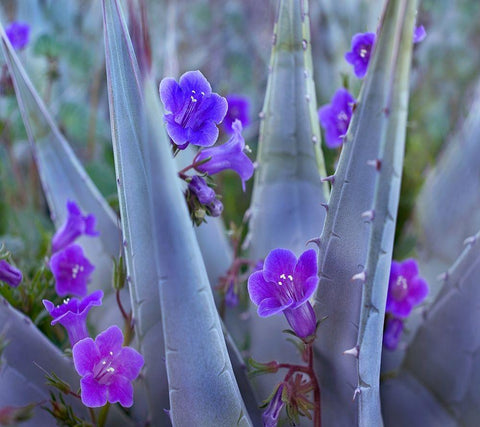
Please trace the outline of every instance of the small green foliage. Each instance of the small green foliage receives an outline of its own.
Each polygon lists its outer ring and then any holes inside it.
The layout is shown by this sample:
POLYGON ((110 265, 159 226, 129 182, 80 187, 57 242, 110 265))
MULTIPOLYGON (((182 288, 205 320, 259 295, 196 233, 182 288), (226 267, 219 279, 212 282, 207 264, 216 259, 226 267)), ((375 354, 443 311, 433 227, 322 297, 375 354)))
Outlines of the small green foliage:
POLYGON ((33 411, 37 404, 35 403, 30 403, 30 404, 23 406, 18 407, 14 406, 6 406, 0 409, 0 426, 16 426, 22 422, 27 421, 33 417, 33 411))
POLYGON ((42 408, 51 414, 57 421, 57 425, 69 427, 93 427, 93 424, 87 422, 76 416, 71 406, 66 403, 62 395, 59 392, 58 397, 53 393, 51 391, 49 403, 51 407, 43 406, 42 408))
POLYGON ((278 363, 275 361, 270 362, 266 363, 256 362, 253 358, 249 358, 248 360, 248 364, 250 367, 249 376, 252 377, 259 375, 262 375, 268 373, 276 373, 278 370, 278 363))

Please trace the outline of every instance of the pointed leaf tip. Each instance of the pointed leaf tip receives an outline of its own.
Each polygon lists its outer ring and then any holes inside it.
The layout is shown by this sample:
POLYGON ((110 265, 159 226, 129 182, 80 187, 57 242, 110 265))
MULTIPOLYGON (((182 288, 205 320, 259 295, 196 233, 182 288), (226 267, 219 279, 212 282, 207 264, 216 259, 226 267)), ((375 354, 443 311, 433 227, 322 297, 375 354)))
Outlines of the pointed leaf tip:
POLYGON ((366 272, 364 271, 361 272, 356 274, 352 276, 351 281, 360 280, 361 282, 365 282, 366 278, 366 272))
POLYGON ((346 355, 350 355, 356 358, 358 358, 359 354, 359 349, 358 344, 350 349, 344 351, 343 354, 346 355))

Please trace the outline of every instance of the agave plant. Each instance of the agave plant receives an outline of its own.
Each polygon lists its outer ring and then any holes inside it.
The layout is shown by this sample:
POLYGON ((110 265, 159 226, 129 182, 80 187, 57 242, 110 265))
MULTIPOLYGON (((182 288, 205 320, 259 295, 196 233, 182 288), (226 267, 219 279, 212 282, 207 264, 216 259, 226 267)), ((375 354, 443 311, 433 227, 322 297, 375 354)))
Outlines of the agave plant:
POLYGON ((315 85, 313 65, 320 69, 315 76, 331 75, 332 67, 313 57, 309 23, 312 13, 306 0, 279 0, 260 127, 252 197, 244 222, 228 233, 220 217, 222 207, 211 176, 229 167, 239 174, 243 187, 254 171, 242 133, 247 115, 224 119, 228 108, 244 109, 246 103, 236 96, 221 98, 199 71, 188 71, 178 80, 168 76, 158 85, 148 33, 146 3, 129 0, 127 21, 119 0, 102 0, 108 102, 118 198, 118 215, 103 197, 55 123, 19 59, 20 42, 0 26, 1 45, 56 232, 47 252, 48 262, 28 281, 47 310, 19 312, 12 289, 22 289, 22 276, 7 251, 0 252, 0 320, 0 423, 36 425, 163 425, 190 426, 277 425, 284 409, 292 424, 321 426, 476 425, 480 419, 478 385, 476 278, 480 272, 478 197, 471 196, 479 182, 476 136, 480 125, 478 101, 472 106, 470 117, 430 174, 417 200, 413 232, 418 240, 419 277, 417 261, 392 262, 407 125, 411 60, 414 41, 422 36, 416 29, 417 0, 385 0, 376 32, 355 35, 347 60, 362 83, 357 99, 341 88, 330 105, 317 112, 316 91, 326 92, 325 82, 315 85), (328 146, 342 146, 334 173, 328 176, 321 146, 320 117, 328 146), (48 314, 67 329, 70 343, 60 342, 50 326, 46 335, 38 327, 48 314), (221 121, 230 140, 214 148, 221 121), (426 296, 427 282, 431 293, 419 309, 411 309, 426 296), (461 151, 453 144, 466 141, 461 151))

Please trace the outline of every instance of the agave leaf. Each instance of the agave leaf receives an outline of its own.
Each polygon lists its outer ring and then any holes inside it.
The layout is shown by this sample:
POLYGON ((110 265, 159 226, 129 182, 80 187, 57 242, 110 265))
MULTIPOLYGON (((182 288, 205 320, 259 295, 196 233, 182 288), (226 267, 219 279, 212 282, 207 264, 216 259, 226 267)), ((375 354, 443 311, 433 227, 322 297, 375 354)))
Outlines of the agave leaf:
POLYGON ((157 388, 166 380, 163 371, 160 325, 163 321, 170 396, 170 417, 174 425, 251 425, 235 380, 202 258, 188 214, 164 131, 157 126, 162 116, 158 103, 158 95, 152 80, 147 76, 142 83, 122 12, 116 0, 103 0, 110 110, 121 212, 133 307, 141 349, 145 357, 147 389, 152 425, 159 422, 163 408, 158 401, 162 391, 157 388))
POLYGON ((412 36, 415 22, 416 0, 394 2, 390 0, 385 11, 383 26, 394 23, 393 48, 389 59, 387 55, 388 51, 382 51, 386 58, 381 58, 382 48, 390 44, 384 42, 385 32, 380 30, 377 52, 372 59, 372 69, 376 70, 377 63, 390 59, 390 78, 384 103, 384 109, 386 118, 380 139, 380 152, 381 166, 375 186, 375 192, 373 204, 373 219, 366 265, 366 278, 363 290, 357 346, 359 353, 358 361, 359 377, 358 383, 359 399, 359 424, 364 426, 381 425, 382 418, 380 408, 379 381, 385 308, 395 231, 395 224, 399 200, 404 151, 408 103, 408 89, 412 47, 412 36))
POLYGON ((154 256, 155 250, 150 228, 153 221, 144 157, 146 148, 144 146, 148 136, 138 67, 121 11, 115 2, 107 1, 103 3, 106 62, 109 102, 117 179, 128 279, 133 314, 135 321, 135 331, 140 351, 145 358, 144 377, 150 420, 155 424, 167 422, 163 409, 168 407, 167 386, 165 365, 161 361, 164 349, 158 290, 158 279, 154 256))
POLYGON ((67 200, 75 200, 83 211, 94 214, 97 221, 97 228, 100 232, 100 238, 82 237, 79 241, 85 251, 88 258, 95 261, 95 270, 92 276, 91 290, 103 289, 106 295, 112 292, 111 282, 112 268, 112 257, 118 257, 121 246, 121 237, 117 218, 85 171, 78 159, 52 119, 42 100, 33 86, 0 24, 0 35, 2 48, 14 85, 19 106, 37 166, 44 191, 55 227, 59 228, 65 220, 67 215, 66 204, 67 200))
POLYGON ((379 363, 384 310, 402 165, 408 95, 407 86, 410 57, 413 20, 414 2, 404 1, 387 1, 379 29, 378 38, 341 155, 332 190, 326 222, 320 241, 320 282, 317 294, 317 318, 328 317, 320 329, 316 348, 319 354, 318 369, 322 394, 322 418, 327 423, 377 425, 382 423, 379 407, 377 367, 379 363), (366 270, 368 281, 363 298, 368 307, 362 312, 362 319, 359 326, 362 287, 358 281, 352 282, 351 277, 366 270), (354 347, 356 343, 361 346, 360 377, 357 381, 357 364, 355 358, 341 354, 346 350, 354 347), (352 402, 354 384, 359 382, 360 406, 352 402), (372 234, 372 213, 374 229, 372 234))
MULTIPOLYGON (((282 0, 279 4, 270 64, 270 72, 262 115, 256 173, 250 210, 249 231, 247 242, 251 259, 265 258, 269 251, 278 247, 288 248, 298 255, 305 250, 306 241, 321 232, 325 213, 321 203, 326 201, 327 187, 321 183, 320 173, 324 175, 323 159, 320 150, 320 137, 315 96, 309 32, 308 1, 282 0)), ((251 354, 258 361, 279 360, 299 361, 296 349, 282 337, 281 332, 286 326, 285 320, 278 315, 264 320, 258 317, 256 310, 252 305, 250 322, 251 354)), ((262 396, 267 397, 272 391, 275 379, 274 374, 257 378, 262 396)))
POLYGON ((385 381, 385 393, 382 389, 382 403, 392 418, 392 425, 409 425, 409 420, 424 419, 423 425, 449 425, 436 423, 435 413, 449 415, 451 425, 476 425, 480 417, 480 408, 478 404, 480 397, 478 385, 480 377, 480 336, 478 327, 480 320, 480 288, 477 283, 480 272, 480 232, 468 240, 467 246, 454 264, 446 273, 442 288, 435 301, 424 314, 424 321, 408 349, 399 378, 391 382, 385 381), (422 400, 417 400, 418 394, 407 394, 412 390, 411 383, 417 383, 417 388, 421 390, 422 400), (426 419, 425 412, 431 417, 426 419))

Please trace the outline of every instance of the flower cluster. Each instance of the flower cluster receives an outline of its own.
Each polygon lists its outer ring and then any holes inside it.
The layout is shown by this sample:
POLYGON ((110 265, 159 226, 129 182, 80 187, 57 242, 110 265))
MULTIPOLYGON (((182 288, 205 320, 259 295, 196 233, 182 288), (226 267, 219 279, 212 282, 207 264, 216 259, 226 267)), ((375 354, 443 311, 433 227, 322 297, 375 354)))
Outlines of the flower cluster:
POLYGON ((429 289, 427 282, 419 276, 418 263, 413 259, 408 259, 402 262, 392 261, 386 305, 386 311, 387 315, 383 341, 383 345, 390 350, 396 349, 403 329, 403 320, 409 316, 414 306, 419 304, 427 297, 429 289))
POLYGON ((124 340, 122 331, 115 325, 100 333, 94 341, 89 335, 87 324, 87 316, 92 307, 102 305, 103 292, 99 289, 87 296, 87 283, 94 267, 84 255, 82 247, 74 242, 81 235, 95 236, 99 234, 95 229, 95 218, 92 214, 83 216, 76 203, 69 201, 67 205, 68 215, 66 222, 55 234, 52 239, 52 248, 53 254, 50 261, 50 267, 54 275, 57 294, 61 296, 70 295, 86 296, 82 299, 66 298, 58 307, 48 300, 43 300, 44 306, 53 319, 50 325, 61 324, 67 331, 72 350, 75 367, 81 378, 81 401, 88 407, 104 406, 107 402, 114 403, 118 402, 127 408, 133 404, 133 388, 131 383, 139 374, 144 362, 143 358, 135 349, 121 346, 124 340))
POLYGON ((227 143, 219 146, 208 148, 203 148, 196 156, 191 164, 179 172, 179 177, 188 183, 186 198, 192 219, 198 226, 202 223, 206 214, 215 217, 221 215, 224 207, 214 191, 205 178, 206 175, 212 176, 226 169, 232 169, 241 177, 243 191, 245 191, 245 181, 252 177, 254 169, 253 163, 244 152, 248 148, 242 135, 242 122, 244 126, 249 124, 248 112, 249 104, 247 99, 239 95, 229 95, 228 100, 212 92, 211 85, 199 70, 188 72, 182 75, 178 83, 172 78, 163 79, 160 85, 160 97, 167 112, 164 116, 167 131, 173 145, 179 150, 183 150, 190 144, 202 147, 209 147, 216 143, 219 133, 217 126, 225 118, 223 125, 226 132, 233 134, 227 143), (194 169, 203 176, 189 176, 184 173, 190 169, 194 169))
POLYGON ((85 256, 82 247, 74 243, 76 239, 83 235, 95 237, 99 234, 95 229, 95 218, 92 214, 84 216, 76 203, 72 201, 67 201, 67 207, 68 215, 65 223, 54 235, 52 239, 52 250, 53 254, 49 264, 56 281, 56 292, 61 296, 72 295, 85 296, 87 293, 87 284, 94 267, 85 256))
POLYGON ((318 273, 316 253, 313 249, 305 251, 298 259, 292 252, 286 249, 275 249, 269 253, 265 259, 262 270, 254 272, 248 279, 248 289, 251 299, 258 307, 259 316, 266 317, 283 312, 288 322, 297 336, 307 341, 316 332, 316 318, 313 308, 308 300, 313 294, 318 284, 318 273))

